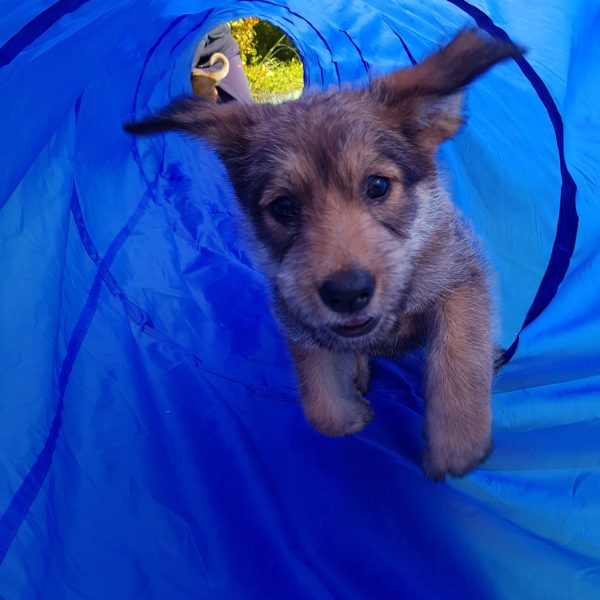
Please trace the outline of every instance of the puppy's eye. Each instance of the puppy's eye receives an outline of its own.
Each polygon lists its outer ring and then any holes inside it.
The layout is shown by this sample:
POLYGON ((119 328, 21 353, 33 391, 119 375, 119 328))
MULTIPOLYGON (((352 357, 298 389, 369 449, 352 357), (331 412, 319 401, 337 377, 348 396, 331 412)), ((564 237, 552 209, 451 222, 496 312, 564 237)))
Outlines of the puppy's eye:
POLYGON ((365 188, 365 194, 369 200, 382 201, 386 196, 390 187, 390 180, 384 176, 371 175, 366 179, 365 188))
POLYGON ((289 226, 294 225, 297 223, 299 215, 299 211, 295 201, 288 197, 284 196, 277 199, 268 206, 268 209, 272 217, 281 224, 289 226))

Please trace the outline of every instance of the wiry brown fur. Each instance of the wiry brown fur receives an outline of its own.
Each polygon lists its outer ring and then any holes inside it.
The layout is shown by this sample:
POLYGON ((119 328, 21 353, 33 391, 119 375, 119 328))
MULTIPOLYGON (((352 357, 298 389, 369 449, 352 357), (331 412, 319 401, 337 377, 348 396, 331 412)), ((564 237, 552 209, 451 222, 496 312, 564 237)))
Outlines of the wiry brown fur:
POLYGON ((490 392, 493 366, 488 285, 474 239, 440 184, 435 163, 437 146, 456 132, 462 122, 461 104, 464 86, 495 63, 520 54, 520 49, 509 43, 483 39, 473 31, 461 32, 451 43, 416 66, 382 77, 363 90, 330 91, 280 105, 212 105, 189 99, 179 100, 157 115, 125 127, 138 135, 177 130, 203 137, 213 144, 224 162, 257 242, 258 259, 271 281, 275 311, 287 335, 295 363, 305 414, 314 427, 328 435, 343 435, 361 430, 374 414, 363 396, 369 381, 368 356, 390 355, 424 342, 428 349, 426 378, 425 473, 434 478, 464 474, 487 456, 491 442, 490 392), (352 269, 361 269, 374 277, 376 287, 369 304, 353 315, 333 311, 318 293, 323 280, 352 269), (275 220, 269 205, 281 197, 292 198, 300 213, 292 227, 275 220), (386 177, 392 184, 383 202, 374 202, 366 196, 365 183, 370 175, 386 177), (335 329, 358 317, 373 317, 374 330, 357 337, 341 336, 335 329))

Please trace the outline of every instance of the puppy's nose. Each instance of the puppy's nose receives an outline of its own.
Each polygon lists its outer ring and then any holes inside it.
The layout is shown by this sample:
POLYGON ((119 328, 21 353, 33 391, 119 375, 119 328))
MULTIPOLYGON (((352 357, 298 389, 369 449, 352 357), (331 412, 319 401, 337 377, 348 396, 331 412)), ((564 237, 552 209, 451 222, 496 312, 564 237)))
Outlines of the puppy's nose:
POLYGON ((375 281, 372 275, 367 271, 360 269, 353 269, 333 275, 325 280, 321 285, 319 289, 319 293, 322 300, 328 307, 337 312, 342 313, 349 313, 356 312, 368 305, 375 289, 375 281))

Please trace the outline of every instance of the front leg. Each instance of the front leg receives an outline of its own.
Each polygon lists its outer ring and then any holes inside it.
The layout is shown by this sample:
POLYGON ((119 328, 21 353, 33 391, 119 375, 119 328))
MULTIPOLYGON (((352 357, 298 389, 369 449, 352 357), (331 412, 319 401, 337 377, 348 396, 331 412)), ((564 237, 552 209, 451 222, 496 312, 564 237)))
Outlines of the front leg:
POLYGON ((318 347, 304 347, 291 342, 290 346, 295 365, 305 415, 310 424, 321 433, 330 436, 339 436, 351 434, 361 430, 373 419, 373 411, 357 386, 357 375, 361 379, 360 384, 366 385, 363 363, 359 372, 357 370, 357 359, 354 355, 337 353, 318 347))
POLYGON ((447 473, 457 476, 462 476, 474 468, 487 457, 491 449, 491 387, 493 368, 493 352, 490 330, 490 312, 488 292, 484 282, 477 282, 456 290, 446 295, 434 308, 430 321, 426 377, 426 404, 425 427, 427 446, 424 462, 424 470, 432 479, 441 480, 447 473))

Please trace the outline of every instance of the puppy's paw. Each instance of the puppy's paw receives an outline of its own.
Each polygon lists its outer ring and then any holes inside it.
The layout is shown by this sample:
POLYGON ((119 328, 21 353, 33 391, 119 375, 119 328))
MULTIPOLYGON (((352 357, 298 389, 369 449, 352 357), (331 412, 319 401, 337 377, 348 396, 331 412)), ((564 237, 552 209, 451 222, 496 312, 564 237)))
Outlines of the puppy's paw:
POLYGON ((361 393, 357 390, 356 398, 354 402, 349 405, 353 408, 345 412, 346 424, 345 429, 341 435, 347 435, 359 432, 365 428, 373 419, 375 414, 369 402, 363 398, 361 393))
POLYGON ((316 430, 325 435, 330 436, 341 436, 348 435, 359 432, 367 426, 373 419, 374 413, 369 402, 364 399, 357 389, 355 396, 352 400, 342 400, 328 403, 320 406, 320 410, 306 410, 306 417, 309 422, 316 430))
POLYGON ((487 459, 492 450, 491 428, 477 431, 470 431, 460 430, 456 432, 448 428, 428 433, 428 447, 423 458, 423 468, 426 475, 437 482, 443 480, 447 474, 460 477, 465 475, 487 459))

